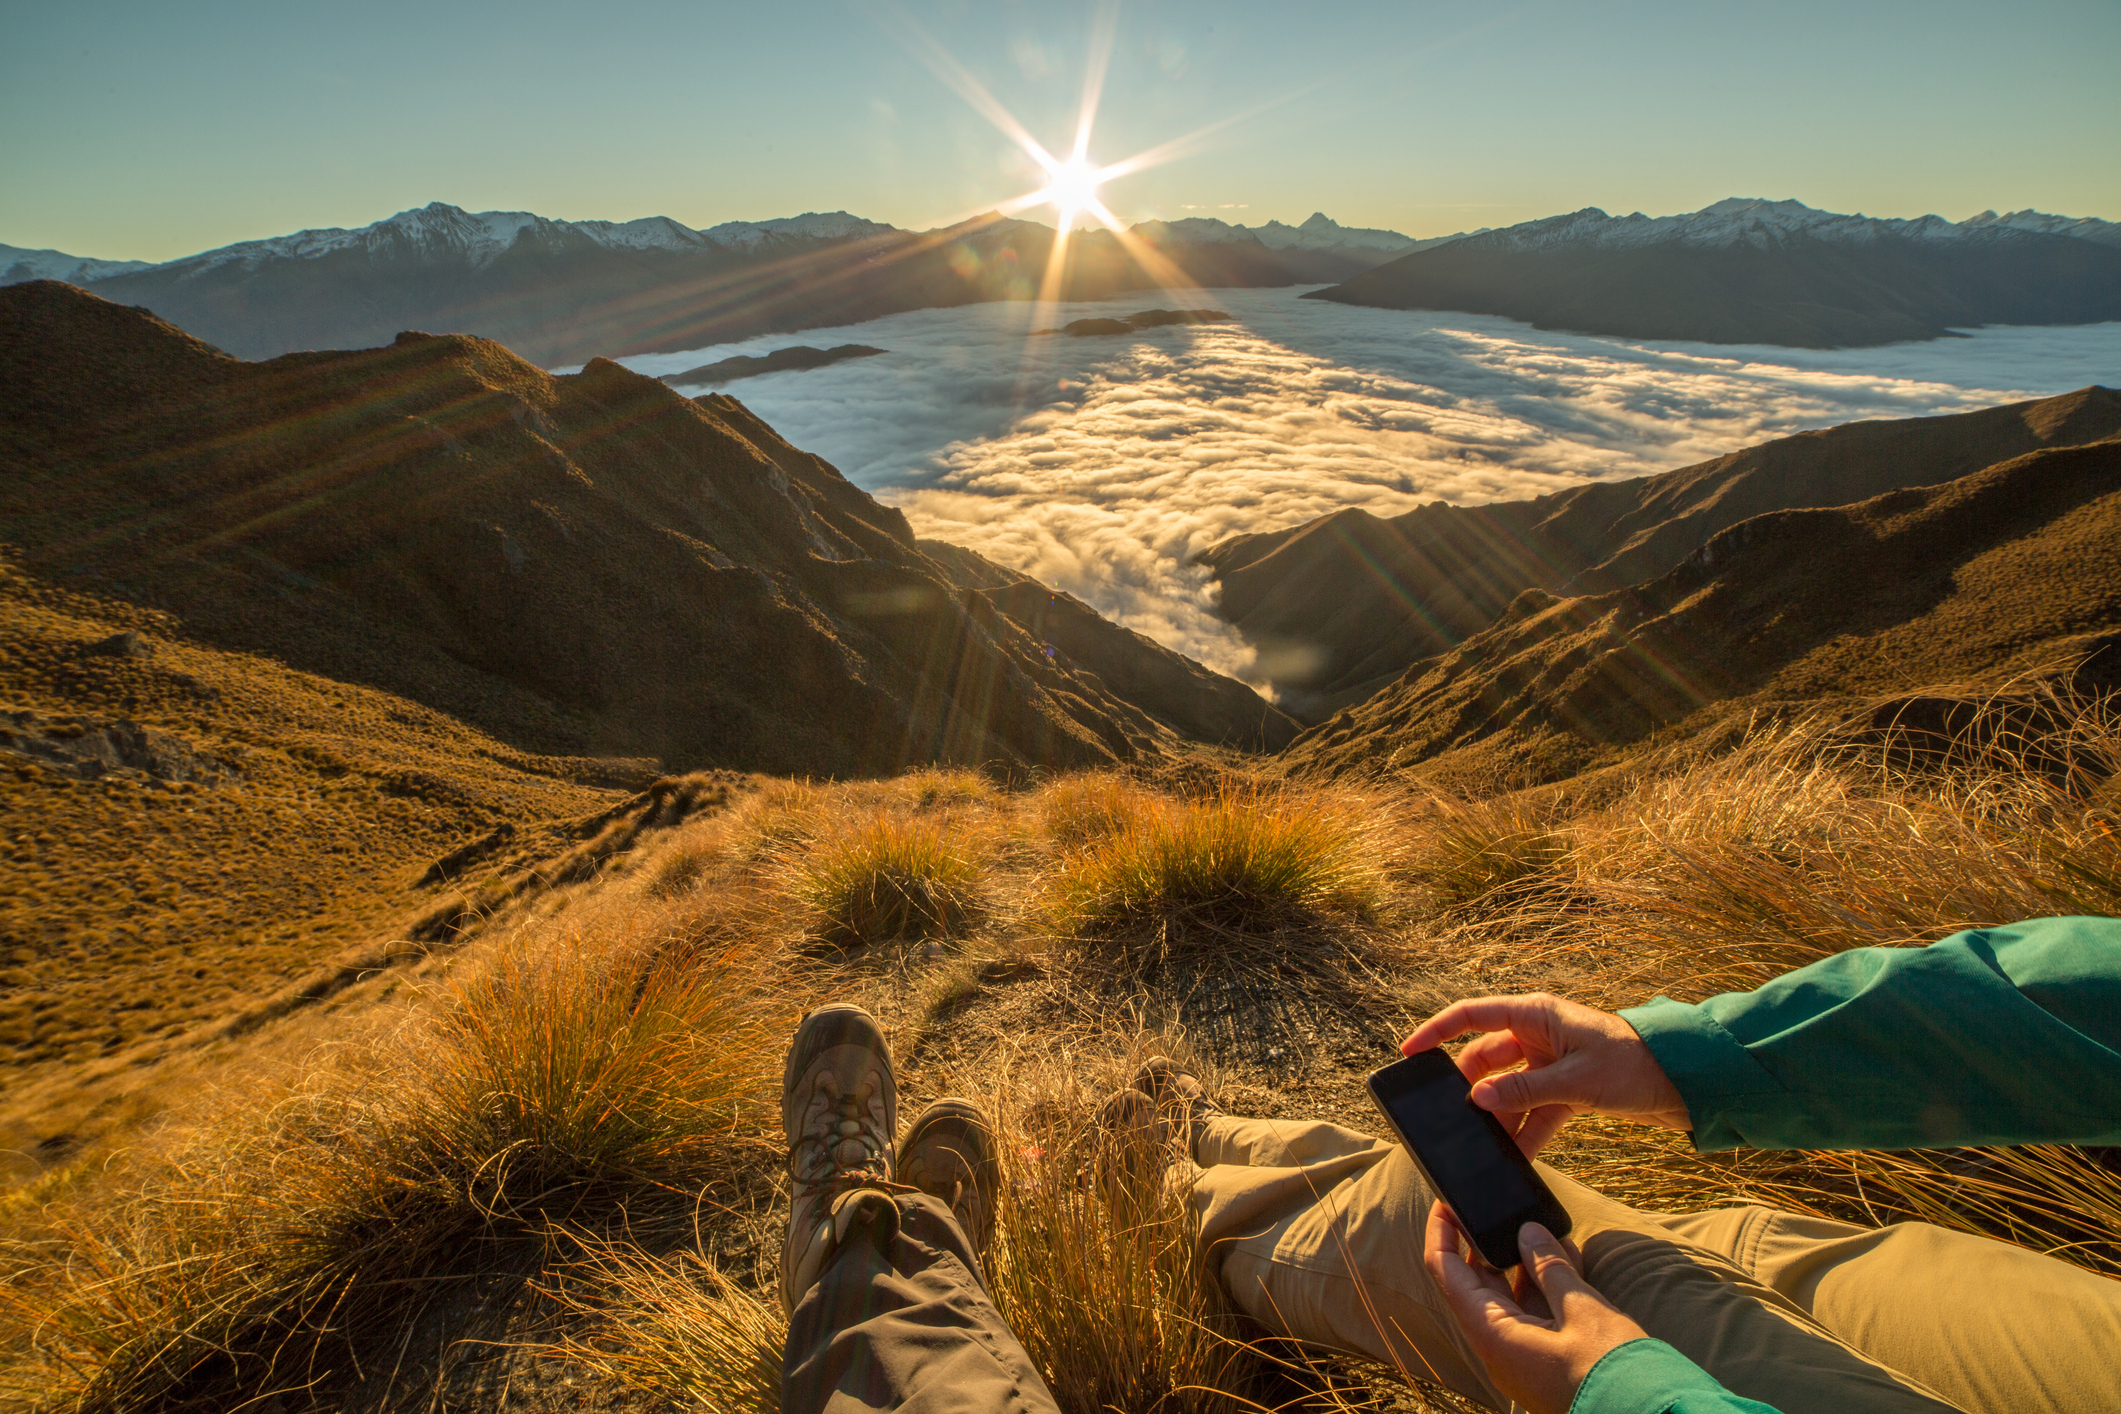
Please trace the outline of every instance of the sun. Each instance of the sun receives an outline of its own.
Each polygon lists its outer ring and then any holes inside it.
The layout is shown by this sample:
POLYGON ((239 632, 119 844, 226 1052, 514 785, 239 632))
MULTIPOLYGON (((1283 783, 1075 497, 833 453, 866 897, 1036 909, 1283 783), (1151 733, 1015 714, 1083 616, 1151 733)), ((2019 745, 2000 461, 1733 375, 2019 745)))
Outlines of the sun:
POLYGON ((1062 213, 1064 221, 1097 202, 1099 184, 1105 174, 1085 157, 1076 156, 1052 166, 1048 174, 1048 184, 1041 196, 1062 213))

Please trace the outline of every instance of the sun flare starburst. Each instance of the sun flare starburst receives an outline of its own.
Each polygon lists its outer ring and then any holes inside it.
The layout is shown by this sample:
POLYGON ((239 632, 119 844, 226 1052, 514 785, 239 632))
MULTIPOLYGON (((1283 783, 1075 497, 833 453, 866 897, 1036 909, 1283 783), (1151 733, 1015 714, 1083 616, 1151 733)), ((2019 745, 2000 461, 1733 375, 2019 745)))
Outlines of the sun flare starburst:
POLYGON ((1048 173, 1048 184, 1038 195, 1055 207, 1061 214, 1064 223, 1071 221, 1075 215, 1098 203, 1098 189, 1105 173, 1085 157, 1077 156, 1053 166, 1048 173))

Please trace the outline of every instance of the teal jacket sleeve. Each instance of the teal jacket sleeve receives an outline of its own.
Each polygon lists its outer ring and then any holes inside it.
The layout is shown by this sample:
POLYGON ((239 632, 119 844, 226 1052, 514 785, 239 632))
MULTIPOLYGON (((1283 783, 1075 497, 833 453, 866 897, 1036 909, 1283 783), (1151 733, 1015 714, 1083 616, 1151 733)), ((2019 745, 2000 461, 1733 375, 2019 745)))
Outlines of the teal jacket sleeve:
POLYGON ((1823 959, 1750 991, 1685 1005, 1663 997, 1620 1013, 1646 1042, 1687 1103, 1697 1149, 1880 1149, 2037 1142, 2121 1145, 2121 920, 2054 918, 1957 933, 1923 948, 1859 948, 1823 959))
POLYGON ((1614 1348, 1595 1364, 1580 1385, 1567 1414, 1780 1414, 1771 1406, 1736 1396, 1669 1344, 1645 1337, 1614 1348))

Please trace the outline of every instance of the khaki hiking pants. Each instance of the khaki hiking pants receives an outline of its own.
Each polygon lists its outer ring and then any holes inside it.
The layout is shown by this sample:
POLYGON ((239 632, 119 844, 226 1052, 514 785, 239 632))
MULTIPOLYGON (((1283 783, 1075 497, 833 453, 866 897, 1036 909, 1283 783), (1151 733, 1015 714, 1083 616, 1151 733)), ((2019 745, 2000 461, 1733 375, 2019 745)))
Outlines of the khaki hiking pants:
POLYGON ((790 1321, 784 1349, 780 1414, 1059 1414, 1053 1397, 988 1296, 977 1255, 948 1205, 927 1194, 876 1194, 868 1210, 881 1216, 841 1234, 816 1283, 798 1303, 790 1321))
MULTIPOLYGON (((1789 1414, 1860 1414, 1958 1410, 1968 1414, 2113 1414, 2121 1409, 2121 1282, 2009 1245, 1916 1222, 1869 1229, 1752 1206, 1672 1217, 1630 1209, 1540 1164, 1540 1172, 1569 1211, 1590 1282, 1652 1335, 1675 1346, 1732 1390, 1789 1414)), ((1431 1194, 1401 1146, 1331 1124, 1220 1117, 1210 1122, 1196 1144, 1192 1197, 1212 1267, 1244 1310, 1275 1333, 1392 1365, 1499 1410, 1507 1408, 1421 1264, 1421 1250, 1431 1194)))

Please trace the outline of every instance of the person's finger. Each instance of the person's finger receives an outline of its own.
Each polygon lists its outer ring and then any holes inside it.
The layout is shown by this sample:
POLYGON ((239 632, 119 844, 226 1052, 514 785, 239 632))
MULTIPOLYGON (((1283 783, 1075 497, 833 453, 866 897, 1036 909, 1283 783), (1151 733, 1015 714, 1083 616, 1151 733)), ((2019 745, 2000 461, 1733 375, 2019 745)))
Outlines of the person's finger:
POLYGON ((1482 1077, 1471 1086, 1471 1096, 1475 1104, 1492 1112, 1527 1112, 1555 1104, 1588 1104, 1591 1098, 1583 1084, 1582 1067, 1572 1055, 1549 1065, 1482 1077))
POLYGON ((1464 1272, 1464 1279, 1493 1293, 1507 1294, 1508 1286, 1484 1266, 1478 1267, 1466 1260, 1463 1251, 1471 1244, 1449 1205, 1440 1201, 1432 1204, 1424 1235, 1423 1263, 1440 1286, 1445 1283, 1445 1273, 1454 1264, 1464 1272))
POLYGON ((1463 1328, 1471 1334, 1512 1321, 1523 1321, 1526 1315, 1513 1298, 1506 1284, 1492 1273, 1477 1270, 1456 1252, 1440 1253, 1432 1274, 1447 1303, 1463 1328))
POLYGON ((1528 1157, 1535 1157, 1576 1113, 1573 1106, 1566 1104, 1555 1104, 1540 1107, 1528 1113, 1513 1135, 1521 1151, 1528 1157))
POLYGON ((1558 1316, 1563 1314, 1565 1300, 1587 1296, 1603 1305, 1611 1305, 1582 1276, 1572 1251, 1541 1224, 1527 1223, 1520 1229, 1519 1246, 1524 1265, 1546 1298, 1547 1304, 1558 1316))
POLYGON ((1524 997, 1492 996, 1453 1003, 1424 1022, 1401 1043, 1402 1054, 1410 1056, 1470 1031, 1502 1031, 1512 1029, 1514 1022, 1522 1020, 1529 1022, 1539 1009, 1532 999, 1524 997))
POLYGON ((1466 1045, 1456 1058, 1457 1065, 1468 1081, 1476 1081, 1490 1074, 1508 1070, 1524 1062, 1526 1055, 1522 1044, 1514 1034, 1506 1031, 1494 1031, 1481 1034, 1466 1045))

